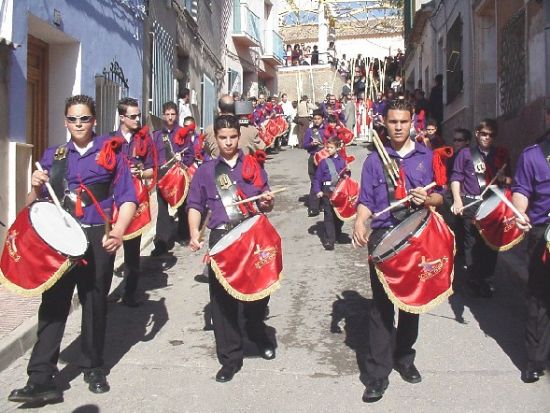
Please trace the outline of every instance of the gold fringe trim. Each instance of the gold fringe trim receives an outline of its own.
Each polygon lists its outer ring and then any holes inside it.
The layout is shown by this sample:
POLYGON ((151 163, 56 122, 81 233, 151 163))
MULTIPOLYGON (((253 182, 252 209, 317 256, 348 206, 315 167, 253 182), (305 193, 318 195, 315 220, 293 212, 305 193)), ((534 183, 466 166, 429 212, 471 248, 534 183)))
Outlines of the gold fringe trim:
POLYGON ((520 243, 524 239, 525 235, 524 233, 520 234, 522 235, 510 243, 499 247, 495 245, 488 241, 484 234, 484 232, 480 227, 477 222, 473 222, 478 230, 481 237, 487 246, 494 251, 498 252, 502 252, 507 251, 511 249, 520 243))
POLYGON ((280 281, 284 278, 282 274, 283 273, 279 274, 279 279, 274 283, 266 289, 260 292, 251 294, 244 294, 240 292, 233 288, 225 278, 221 270, 215 261, 210 257, 210 264, 215 275, 217 279, 224 288, 228 294, 237 299, 243 301, 256 301, 264 298, 272 294, 276 290, 280 287, 280 281))
POLYGON ((67 259, 55 273, 45 282, 39 286, 33 289, 26 289, 19 286, 15 284, 11 281, 5 277, 4 273, 0 270, 0 282, 4 287, 12 292, 22 296, 29 297, 37 296, 41 294, 50 288, 67 272, 71 270, 76 263, 70 259, 67 259))
POLYGON ((452 287, 452 283, 454 279, 454 261, 453 264, 453 271, 451 272, 450 279, 451 277, 450 287, 445 291, 425 305, 419 306, 411 306, 404 303, 395 296, 389 287, 384 277, 384 273, 378 269, 375 264, 375 269, 378 277, 383 286, 386 293, 391 302, 403 311, 415 314, 419 314, 427 312, 434 308, 443 302, 454 293, 452 287))
POLYGON ((185 181, 186 183, 184 188, 184 192, 182 197, 175 206, 169 206, 169 215, 173 217, 176 213, 178 209, 185 201, 188 195, 188 193, 190 185, 190 179, 189 175, 186 170, 183 170, 184 174, 186 177, 185 181))
POLYGON ((335 214, 340 220, 344 221, 348 221, 352 220, 356 218, 356 213, 352 216, 348 218, 343 218, 337 210, 337 209, 333 207, 335 214))
POLYGON ((132 239, 137 237, 148 231, 152 224, 152 221, 151 221, 148 223, 140 229, 130 234, 127 234, 123 236, 123 239, 124 241, 132 239))

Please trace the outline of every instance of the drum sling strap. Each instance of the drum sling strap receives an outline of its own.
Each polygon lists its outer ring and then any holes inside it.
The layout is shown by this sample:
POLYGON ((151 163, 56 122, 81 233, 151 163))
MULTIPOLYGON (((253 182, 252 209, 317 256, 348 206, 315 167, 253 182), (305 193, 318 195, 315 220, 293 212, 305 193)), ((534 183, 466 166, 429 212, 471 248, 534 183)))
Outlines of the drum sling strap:
POLYGON ((236 226, 246 218, 237 206, 228 206, 232 203, 239 200, 237 192, 237 185, 231 179, 229 173, 231 168, 225 162, 219 161, 215 168, 215 179, 217 191, 229 219, 230 223, 226 225, 226 229, 230 229, 236 226))
MULTIPOLYGON (((398 221, 402 221, 414 212, 417 208, 413 203, 409 202, 407 207, 407 202, 401 206, 397 207, 390 211, 390 214, 398 221)), ((388 199, 390 205, 397 201, 395 194, 396 188, 392 180, 386 167, 382 166, 382 168, 387 185, 388 199)), ((399 159, 395 159, 396 162, 399 169, 401 166, 401 162, 399 159)))
POLYGON ((173 150, 172 144, 168 135, 164 133, 162 137, 163 142, 164 146, 165 156, 165 164, 159 167, 159 178, 164 176, 172 166, 175 161, 175 154, 173 150))
POLYGON ((485 160, 482 154, 476 144, 474 147, 470 147, 470 151, 475 174, 476 174, 477 180, 480 187, 481 191, 483 191, 487 185, 486 174, 487 168, 490 168, 493 176, 496 172, 494 165, 494 160, 495 150, 491 148, 485 160))
MULTIPOLYGON (((74 217, 76 217, 75 209, 76 205, 76 194, 69 190, 67 178, 67 156, 68 152, 67 145, 65 144, 58 147, 55 152, 54 157, 50 171, 50 182, 64 209, 74 217)), ((104 182, 87 185, 86 186, 96 199, 100 202, 106 199, 110 196, 110 192, 111 186, 110 182, 104 182)), ((93 201, 86 191, 82 191, 80 195, 82 207, 86 207, 92 205, 93 201)))
POLYGON ((330 184, 326 189, 331 192, 334 191, 334 190, 339 179, 339 174, 336 170, 336 168, 333 159, 329 157, 328 156, 325 160, 327 164, 331 178, 330 184))

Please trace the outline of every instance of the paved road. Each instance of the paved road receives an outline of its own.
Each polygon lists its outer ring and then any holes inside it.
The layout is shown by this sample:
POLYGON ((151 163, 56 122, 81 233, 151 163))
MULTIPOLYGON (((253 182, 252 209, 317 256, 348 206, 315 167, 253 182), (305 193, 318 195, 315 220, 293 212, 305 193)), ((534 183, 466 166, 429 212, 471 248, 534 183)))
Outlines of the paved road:
MULTIPOLYGON (((202 253, 194 254, 179 246, 167 264, 172 268, 163 269, 158 260, 143 257, 143 307, 131 310, 114 302, 110 307, 106 358, 110 368, 111 392, 101 395, 91 394, 76 369, 79 351, 79 311, 70 316, 63 345, 58 382, 65 390, 65 403, 43 407, 43 412, 311 412, 350 412, 359 411, 388 412, 531 412, 550 411, 550 390, 548 378, 527 386, 520 381, 518 368, 524 361, 522 342, 523 307, 515 283, 503 275, 497 281, 498 292, 491 301, 473 298, 460 290, 446 303, 421 317, 420 336, 417 346, 417 365, 423 374, 423 382, 415 385, 407 384, 394 372, 390 377, 390 386, 384 398, 376 404, 366 405, 360 400, 364 389, 359 368, 366 344, 365 312, 370 302, 365 250, 355 251, 349 245, 337 245, 335 251, 324 251, 316 234, 318 218, 307 218, 302 201, 308 190, 305 152, 289 149, 277 155, 268 164, 272 185, 284 184, 290 189, 278 196, 276 209, 269 217, 284 239, 284 279, 282 288, 272 296, 268 324, 277 332, 277 358, 269 362, 255 356, 253 344, 247 345, 248 358, 231 383, 219 384, 213 380, 219 366, 215 358, 213 333, 205 330, 204 308, 208 301, 208 287, 194 278, 202 272, 202 253), (331 333, 332 323, 338 323, 343 333, 331 333)), ((19 406, 4 399, 11 389, 25 384, 28 354, 0 373, 0 385, 4 396, 0 403, 0 412, 16 411, 19 406)), ((366 152, 360 146, 349 151, 357 156, 353 173, 357 179, 366 152)), ((349 222, 343 230, 350 233, 349 222)))

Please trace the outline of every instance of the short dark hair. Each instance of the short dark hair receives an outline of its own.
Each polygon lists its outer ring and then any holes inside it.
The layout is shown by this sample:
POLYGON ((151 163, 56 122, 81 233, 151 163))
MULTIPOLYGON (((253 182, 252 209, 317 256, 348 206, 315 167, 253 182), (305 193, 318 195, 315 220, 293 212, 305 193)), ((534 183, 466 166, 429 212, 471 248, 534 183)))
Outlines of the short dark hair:
POLYGON ((216 136, 220 130, 226 128, 232 129, 236 129, 240 134, 240 129, 239 120, 237 116, 233 115, 221 115, 215 118, 213 128, 216 136))
POLYGON ((187 116, 183 119, 183 123, 185 123, 189 121, 193 122, 194 124, 195 122, 195 120, 193 116, 187 116))
POLYGON ((120 99, 117 105, 118 114, 121 115, 125 115, 128 107, 139 107, 138 101, 136 99, 128 97, 127 97, 120 99))
POLYGON ((337 119, 335 115, 334 114, 330 114, 329 116, 328 114, 327 121, 329 123, 337 123, 337 119))
POLYGON ((407 111, 411 114, 411 118, 414 112, 414 108, 412 104, 410 102, 406 101, 403 99, 394 99, 396 100, 391 100, 386 108, 384 115, 386 117, 390 110, 394 110, 407 111))
POLYGON ((484 118, 478 125, 476 129, 476 133, 480 131, 484 128, 489 129, 495 134, 499 133, 498 132, 498 125, 496 121, 496 120, 489 118, 484 118))
POLYGON ((191 91, 187 88, 183 88, 180 94, 180 97, 183 99, 189 96, 190 92, 191 91))
POLYGON ((313 117, 318 116, 322 116, 320 117, 324 118, 324 114, 322 110, 318 109, 315 109, 312 114, 313 117))
POLYGON ((65 116, 68 112, 68 109, 72 106, 80 104, 86 105, 90 110, 91 114, 95 117, 96 115, 95 102, 93 98, 89 96, 85 95, 75 95, 66 99, 65 104, 65 116))
POLYGON ((438 123, 437 121, 433 119, 429 119, 426 124, 426 126, 435 126, 438 130, 438 123))
POLYGON ((471 141, 472 135, 472 134, 468 129, 462 128, 457 128, 452 131, 455 133, 460 133, 465 140, 467 141, 471 141))
POLYGON ((169 102, 165 102, 162 106, 162 113, 164 113, 168 110, 170 109, 174 110, 178 115, 178 107, 176 103, 172 101, 167 101, 169 102))
POLYGON ((287 96, 287 93, 282 93, 281 95, 281 99, 286 96, 287 96))
POLYGON ((339 147, 341 144, 341 140, 336 136, 332 136, 327 139, 327 144, 333 144, 337 147, 339 147))

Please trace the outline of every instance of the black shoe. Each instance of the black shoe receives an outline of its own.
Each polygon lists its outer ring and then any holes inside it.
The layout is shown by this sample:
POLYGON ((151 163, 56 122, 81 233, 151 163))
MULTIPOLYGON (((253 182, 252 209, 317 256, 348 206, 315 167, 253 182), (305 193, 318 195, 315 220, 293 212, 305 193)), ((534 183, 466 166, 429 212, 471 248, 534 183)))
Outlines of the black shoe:
POLYGON ((227 365, 223 365, 216 375, 216 381, 221 382, 227 382, 231 381, 234 376, 240 369, 240 367, 229 366, 227 365))
POLYGON ((404 366, 396 365, 394 368, 401 376, 406 382, 414 384, 420 383, 422 379, 420 374, 417 368, 412 364, 408 366, 404 366))
POLYGON ((319 216, 320 213, 319 210, 308 210, 308 217, 314 217, 319 216))
POLYGON ((324 245, 325 250, 330 251, 334 250, 334 243, 323 243, 323 247, 324 245))
POLYGON ((128 307, 133 308, 139 307, 142 304, 136 300, 134 296, 126 296, 122 298, 122 304, 128 307))
POLYGON ((262 345, 258 345, 261 357, 266 360, 270 360, 275 359, 276 355, 275 349, 273 345, 269 343, 267 343, 262 345))
POLYGON ((381 379, 377 379, 370 381, 367 385, 363 395, 362 400, 367 403, 375 402, 381 399, 383 395, 389 384, 388 378, 381 379))
POLYGON ((84 375, 84 381, 89 384, 89 390, 94 393, 98 394, 107 392, 111 389, 107 381, 105 373, 101 368, 95 368, 85 372, 84 375))
POLYGON ((29 383, 23 388, 13 390, 8 397, 9 401, 21 403, 29 403, 34 404, 61 401, 63 400, 63 393, 53 384, 39 384, 29 383))
POLYGON ((521 378, 524 383, 533 383, 538 381, 540 377, 544 375, 544 370, 542 369, 538 369, 528 368, 522 372, 522 374, 521 378))

